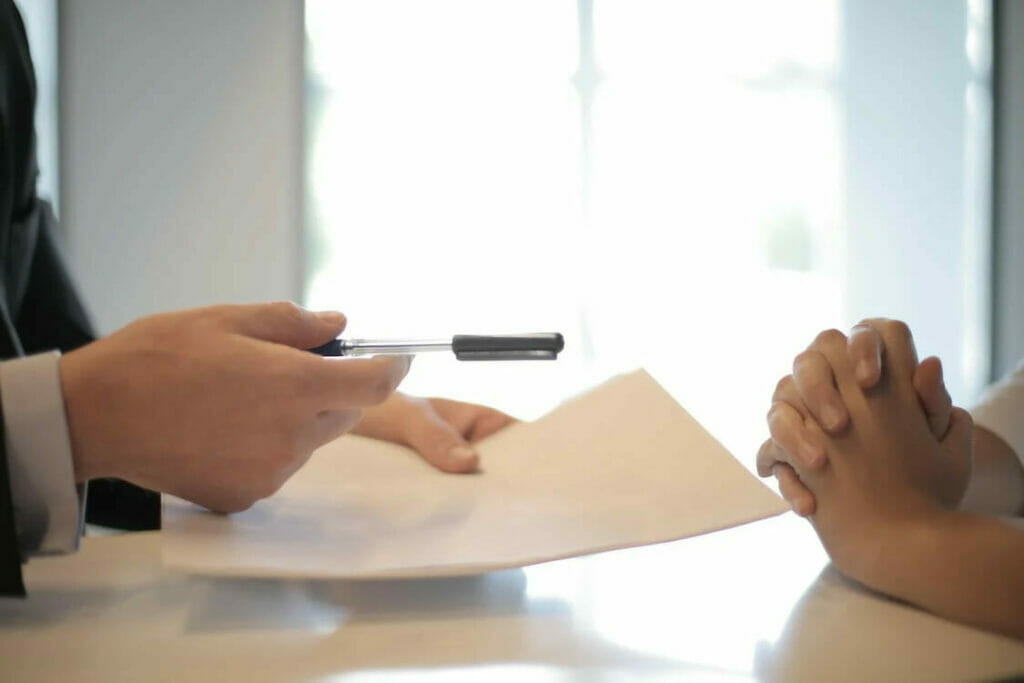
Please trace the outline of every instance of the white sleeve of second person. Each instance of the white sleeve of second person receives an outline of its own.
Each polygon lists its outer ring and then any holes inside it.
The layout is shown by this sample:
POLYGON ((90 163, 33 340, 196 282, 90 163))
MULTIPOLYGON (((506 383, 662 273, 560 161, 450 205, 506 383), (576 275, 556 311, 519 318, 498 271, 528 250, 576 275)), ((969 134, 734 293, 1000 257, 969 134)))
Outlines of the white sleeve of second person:
POLYGON ((69 433, 59 372, 59 352, 54 351, 0 362, 0 389, 15 526, 22 556, 71 553, 78 549, 84 521, 84 487, 76 487, 69 433))
POLYGON ((1024 465, 1024 360, 1014 371, 988 388, 977 406, 970 411, 976 425, 985 428, 998 436, 1008 444, 1024 465))

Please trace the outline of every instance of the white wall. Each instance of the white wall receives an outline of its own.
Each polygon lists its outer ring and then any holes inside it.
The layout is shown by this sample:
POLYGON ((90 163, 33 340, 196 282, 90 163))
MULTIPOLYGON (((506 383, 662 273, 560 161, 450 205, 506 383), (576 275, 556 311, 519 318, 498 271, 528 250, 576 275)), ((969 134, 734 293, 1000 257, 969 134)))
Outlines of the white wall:
POLYGON ((302 0, 89 0, 60 2, 62 127, 62 215, 71 265, 100 331, 106 333, 143 314, 216 302, 299 298, 301 291, 303 27, 302 0))
POLYGON ((37 188, 38 195, 51 201, 59 212, 59 166, 57 36, 57 0, 16 0, 16 4, 22 16, 28 37, 37 86, 35 120, 37 143, 37 158, 40 170, 37 188))

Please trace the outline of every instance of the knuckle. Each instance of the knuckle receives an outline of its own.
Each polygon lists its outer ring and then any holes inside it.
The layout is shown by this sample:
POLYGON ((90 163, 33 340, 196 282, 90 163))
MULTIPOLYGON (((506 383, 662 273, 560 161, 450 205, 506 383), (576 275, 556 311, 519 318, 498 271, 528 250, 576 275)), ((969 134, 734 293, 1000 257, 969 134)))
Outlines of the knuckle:
POLYGON ((907 323, 899 320, 888 321, 886 327, 891 335, 902 343, 906 343, 912 340, 912 333, 907 323))
POLYGON ((291 301, 278 301, 271 304, 273 312, 282 318, 291 322, 299 322, 303 320, 305 316, 305 311, 297 304, 291 301))
MULTIPOLYGON (((220 328, 231 325, 237 317, 237 307, 229 304, 218 304, 195 309, 189 313, 189 323, 203 329, 220 328)), ((172 314, 159 314, 151 317, 156 320, 163 316, 174 315, 172 314)), ((170 329, 180 328, 180 325, 171 325, 170 329)))
POLYGON ((845 347, 847 340, 846 336, 840 331, 834 328, 821 331, 815 338, 811 348, 832 348, 840 344, 845 347))
POLYGON ((801 375, 801 378, 817 379, 821 373, 817 371, 822 367, 823 362, 827 362, 819 351, 812 349, 807 349, 798 354, 794 359, 793 366, 793 375, 801 375))
POLYGON ((776 440, 780 437, 784 437, 788 435, 790 431, 784 408, 778 402, 769 409, 766 419, 772 438, 776 440))
POLYGON ((774 394, 775 398, 785 395, 793 385, 794 380, 792 375, 786 375, 780 379, 779 379, 775 386, 774 394))
POLYGON ((833 375, 827 362, 818 353, 816 361, 805 366, 799 376, 798 384, 804 406, 811 408, 819 407, 822 403, 831 401, 835 388, 833 381, 833 375))

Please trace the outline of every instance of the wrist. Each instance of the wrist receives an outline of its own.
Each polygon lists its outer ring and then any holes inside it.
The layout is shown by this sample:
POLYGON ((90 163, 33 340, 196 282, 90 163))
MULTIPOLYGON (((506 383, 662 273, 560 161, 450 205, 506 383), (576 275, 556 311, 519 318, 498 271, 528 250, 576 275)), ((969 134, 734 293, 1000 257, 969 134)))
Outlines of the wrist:
POLYGON ((889 595, 909 600, 918 585, 929 573, 929 567, 943 560, 944 539, 954 523, 958 513, 940 508, 935 508, 921 513, 892 520, 886 523, 879 533, 876 553, 870 562, 857 569, 860 576, 854 576, 857 580, 874 589, 889 595))
POLYGON ((89 381, 86 375, 81 350, 60 356, 59 371, 70 442, 75 481, 81 483, 94 478, 116 476, 104 455, 105 449, 95 447, 91 432, 93 420, 91 413, 91 404, 95 402, 88 394, 89 381))

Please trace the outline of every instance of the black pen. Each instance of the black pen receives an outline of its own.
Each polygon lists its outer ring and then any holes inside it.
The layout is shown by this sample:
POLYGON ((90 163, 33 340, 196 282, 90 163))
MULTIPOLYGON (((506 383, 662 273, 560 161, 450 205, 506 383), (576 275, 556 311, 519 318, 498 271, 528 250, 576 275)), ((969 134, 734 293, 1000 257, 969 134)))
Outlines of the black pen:
POLYGON ((407 355, 438 351, 452 351, 458 360, 470 361, 491 360, 555 360, 564 347, 564 341, 560 332, 501 336, 465 335, 455 335, 450 339, 408 340, 334 339, 309 351, 325 356, 341 356, 350 357, 374 355, 407 355))

